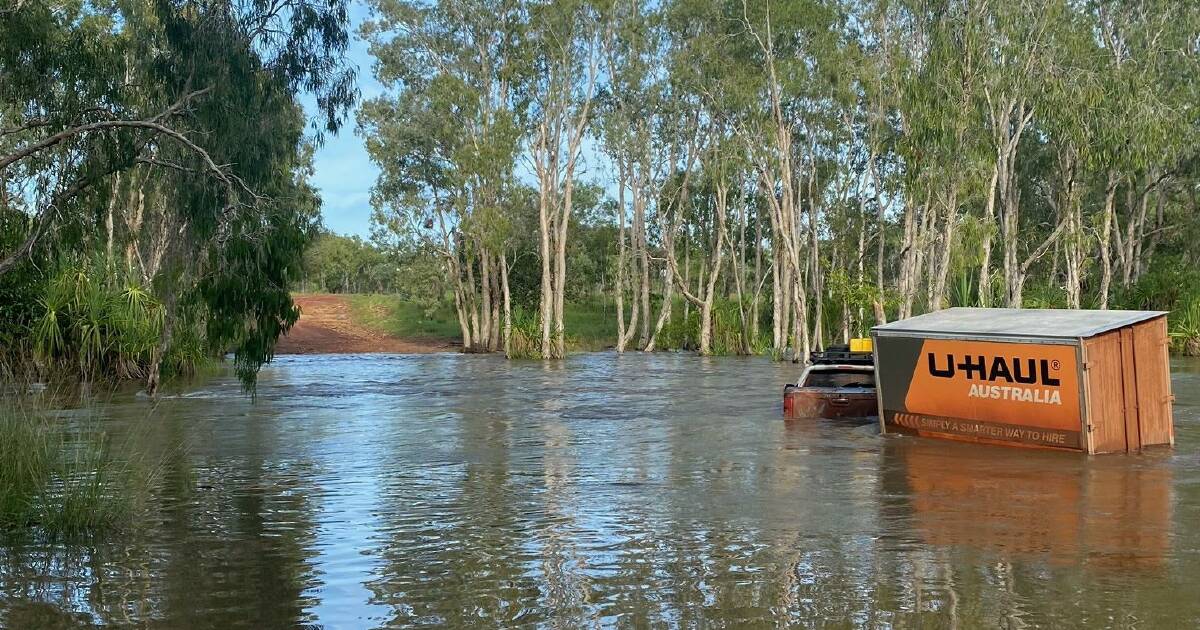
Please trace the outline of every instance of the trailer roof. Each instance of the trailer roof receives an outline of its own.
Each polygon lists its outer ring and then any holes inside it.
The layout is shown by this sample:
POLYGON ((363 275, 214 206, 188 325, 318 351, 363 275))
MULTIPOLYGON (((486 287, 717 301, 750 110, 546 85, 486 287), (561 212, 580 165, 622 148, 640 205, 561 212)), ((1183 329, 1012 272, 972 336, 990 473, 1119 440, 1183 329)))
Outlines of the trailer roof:
POLYGON ((1162 311, 1044 309, 973 308, 956 307, 942 310, 874 327, 873 331, 884 336, 905 336, 920 334, 1037 339, 1074 339, 1091 337, 1112 330, 1165 315, 1162 311))

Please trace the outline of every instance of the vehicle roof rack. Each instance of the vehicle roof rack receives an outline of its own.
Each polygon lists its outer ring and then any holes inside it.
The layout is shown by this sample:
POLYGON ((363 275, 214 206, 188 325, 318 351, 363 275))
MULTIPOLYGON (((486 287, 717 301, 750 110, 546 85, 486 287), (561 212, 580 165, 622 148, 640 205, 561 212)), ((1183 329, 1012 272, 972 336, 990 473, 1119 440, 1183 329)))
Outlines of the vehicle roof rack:
POLYGON ((809 358, 811 364, 841 364, 864 365, 873 365, 874 361, 873 352, 851 352, 848 345, 829 346, 825 351, 811 351, 809 358))

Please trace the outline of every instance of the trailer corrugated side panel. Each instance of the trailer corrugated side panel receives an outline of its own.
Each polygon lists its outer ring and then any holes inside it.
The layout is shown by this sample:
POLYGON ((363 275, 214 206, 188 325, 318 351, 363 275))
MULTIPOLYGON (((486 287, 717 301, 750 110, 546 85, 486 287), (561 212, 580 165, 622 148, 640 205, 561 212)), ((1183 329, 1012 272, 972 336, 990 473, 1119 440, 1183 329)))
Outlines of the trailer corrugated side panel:
POLYGON ((1086 389, 1088 393, 1087 421, 1090 427, 1091 443, 1090 453, 1133 452, 1148 446, 1173 445, 1172 397, 1170 391, 1169 343, 1165 318, 1157 318, 1088 339, 1083 341, 1086 371, 1086 389))
POLYGON ((1125 411, 1123 415, 1125 430, 1127 451, 1141 450, 1142 445, 1137 407, 1137 383, 1136 356, 1132 328, 1123 328, 1120 330, 1123 380, 1121 382, 1124 391, 1125 411))

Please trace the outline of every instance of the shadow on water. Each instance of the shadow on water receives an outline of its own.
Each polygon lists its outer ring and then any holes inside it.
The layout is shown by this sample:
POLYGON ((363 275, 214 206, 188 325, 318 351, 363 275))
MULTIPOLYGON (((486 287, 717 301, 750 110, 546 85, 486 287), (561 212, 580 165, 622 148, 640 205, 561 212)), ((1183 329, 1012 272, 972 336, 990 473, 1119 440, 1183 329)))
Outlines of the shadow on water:
POLYGON ((147 423, 145 400, 116 397, 97 408, 113 431, 137 433, 133 449, 168 453, 166 475, 146 516, 134 530, 87 543, 0 545, 0 626, 15 628, 152 627, 156 628, 720 626, 775 625, 857 627, 1196 626, 1200 615, 1193 585, 1200 576, 1200 411, 1200 363, 1175 365, 1177 448, 1134 456, 1091 457, 878 435, 874 424, 782 420, 778 395, 796 368, 758 359, 707 359, 669 354, 619 356, 600 353, 546 363, 463 355, 298 357, 283 359, 263 372, 257 403, 243 399, 233 378, 215 378, 161 402, 147 423))

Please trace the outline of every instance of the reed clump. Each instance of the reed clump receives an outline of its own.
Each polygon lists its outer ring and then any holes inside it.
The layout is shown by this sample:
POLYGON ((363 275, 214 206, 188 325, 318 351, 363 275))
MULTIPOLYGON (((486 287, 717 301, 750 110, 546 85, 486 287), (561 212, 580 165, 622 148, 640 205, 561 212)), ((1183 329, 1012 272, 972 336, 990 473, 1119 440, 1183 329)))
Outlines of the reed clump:
POLYGON ((119 528, 131 522, 145 498, 155 471, 114 455, 107 435, 97 429, 94 421, 63 421, 45 413, 0 402, 0 448, 0 533, 7 535, 32 535, 47 538, 72 537, 119 528))
POLYGON ((1193 297, 1173 312, 1169 318, 1170 326, 1170 333, 1173 349, 1184 355, 1193 357, 1200 356, 1200 297, 1193 297))
POLYGON ((540 329, 537 318, 518 310, 514 315, 510 332, 509 345, 506 356, 510 359, 535 359, 541 357, 540 329))

